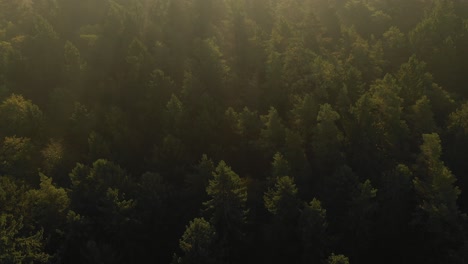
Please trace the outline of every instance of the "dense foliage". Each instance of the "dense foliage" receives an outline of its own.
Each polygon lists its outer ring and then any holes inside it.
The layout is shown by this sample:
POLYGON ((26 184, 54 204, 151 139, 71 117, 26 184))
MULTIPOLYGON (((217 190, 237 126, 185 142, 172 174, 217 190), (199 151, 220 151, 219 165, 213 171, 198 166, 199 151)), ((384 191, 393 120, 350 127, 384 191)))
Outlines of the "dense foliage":
POLYGON ((466 263, 468 259, 468 2, 458 0, 49 0, 0 0, 0 263, 383 263, 466 263))

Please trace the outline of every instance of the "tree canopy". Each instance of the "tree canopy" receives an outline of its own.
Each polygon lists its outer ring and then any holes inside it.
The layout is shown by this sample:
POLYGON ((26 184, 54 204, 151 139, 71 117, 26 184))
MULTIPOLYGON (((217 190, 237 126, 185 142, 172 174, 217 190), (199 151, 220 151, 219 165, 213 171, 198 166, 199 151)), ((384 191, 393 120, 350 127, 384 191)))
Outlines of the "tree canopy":
POLYGON ((468 88, 468 1, 457 0, 99 0, 0 0, 0 263, 336 263, 465 263, 468 258, 468 88))

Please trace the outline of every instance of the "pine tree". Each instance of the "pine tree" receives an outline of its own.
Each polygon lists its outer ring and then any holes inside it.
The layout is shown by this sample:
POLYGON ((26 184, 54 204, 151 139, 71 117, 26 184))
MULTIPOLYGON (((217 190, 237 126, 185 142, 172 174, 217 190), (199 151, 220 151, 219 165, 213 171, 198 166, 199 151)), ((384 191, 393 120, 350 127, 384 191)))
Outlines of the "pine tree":
POLYGON ((182 257, 178 259, 177 263, 186 264, 204 264, 215 263, 215 252, 216 244, 215 246, 216 233, 214 227, 210 226, 212 225, 203 218, 196 218, 190 222, 180 240, 179 241, 179 246, 183 253, 182 257))
POLYGON ((321 202, 314 198, 310 203, 305 206, 301 213, 299 223, 301 234, 303 249, 302 257, 303 263, 316 263, 321 261, 325 257, 324 254, 327 244, 327 230, 328 224, 326 218, 327 217, 326 210, 322 208, 321 202))
POLYGON ((424 246, 434 251, 430 258, 420 257, 429 263, 452 262, 456 257, 456 252, 463 244, 464 238, 464 226, 463 222, 466 221, 466 216, 460 212, 457 203, 458 196, 460 195, 460 189, 455 185, 456 179, 441 159, 442 152, 441 141, 438 134, 435 133, 431 134, 424 134, 417 165, 416 176, 413 182, 417 197, 416 217, 414 223, 424 235, 423 242, 424 246))
POLYGON ((220 257, 222 261, 231 260, 236 257, 236 251, 239 250, 243 236, 243 227, 246 222, 246 217, 248 210, 246 210, 247 192, 245 184, 242 180, 224 161, 220 161, 213 174, 213 178, 210 180, 206 190, 211 199, 204 203, 207 211, 210 215, 210 222, 218 233, 219 245, 221 249, 220 257))

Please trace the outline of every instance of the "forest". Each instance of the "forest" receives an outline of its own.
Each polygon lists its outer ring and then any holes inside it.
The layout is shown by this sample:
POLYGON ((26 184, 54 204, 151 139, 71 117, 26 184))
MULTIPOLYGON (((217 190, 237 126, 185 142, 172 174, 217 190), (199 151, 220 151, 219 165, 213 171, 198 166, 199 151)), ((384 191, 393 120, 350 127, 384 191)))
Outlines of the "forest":
POLYGON ((11 0, 0 0, 0 263, 168 263, 177 264, 309 263, 325 264, 389 263, 468 264, 468 2, 463 0, 11 0))

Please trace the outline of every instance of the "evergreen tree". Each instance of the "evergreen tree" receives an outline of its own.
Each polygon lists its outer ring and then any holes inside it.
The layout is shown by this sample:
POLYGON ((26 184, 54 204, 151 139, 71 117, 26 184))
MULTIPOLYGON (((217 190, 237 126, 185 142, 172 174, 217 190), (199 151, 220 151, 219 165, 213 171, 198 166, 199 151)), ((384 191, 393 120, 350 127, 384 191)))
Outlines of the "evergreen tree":
POLYGON ((302 259, 303 263, 318 262, 325 258, 324 254, 327 244, 327 233, 326 233, 328 225, 326 218, 326 210, 322 208, 320 201, 314 198, 309 204, 305 206, 301 213, 300 222, 299 222, 303 247, 302 259))
POLYGON ((275 108, 271 107, 267 115, 261 116, 264 126, 261 131, 259 144, 266 153, 271 153, 271 157, 275 150, 282 148, 285 140, 286 130, 285 126, 284 126, 281 118, 275 108))
POLYGON ((2 176, 0 178, 0 261, 4 263, 22 263, 26 262, 43 263, 50 261, 52 256, 45 251, 46 240, 44 238, 44 230, 36 223, 27 223, 24 216, 28 210, 33 209, 28 206, 27 202, 26 187, 19 185, 22 184, 8 177, 2 176))
POLYGON ((337 123, 341 116, 328 104, 320 105, 320 109, 317 116, 317 124, 316 126, 312 144, 314 153, 313 156, 314 161, 320 172, 326 174, 337 165, 341 165, 343 157, 341 152, 343 144, 344 138, 343 134, 338 127, 337 123))
POLYGON ((43 114, 37 105, 33 104, 31 100, 26 100, 23 96, 13 94, 0 104, 0 120, 1 128, 0 133, 4 136, 12 136, 27 137, 36 139, 41 135, 41 131, 43 124, 43 114))
POLYGON ((350 253, 358 259, 366 259, 364 253, 372 246, 375 239, 375 221, 378 210, 378 204, 376 200, 377 193, 377 189, 374 189, 369 179, 364 182, 359 184, 353 195, 352 199, 349 203, 348 217, 349 221, 345 228, 347 236, 345 240, 352 245, 351 248, 350 253))
POLYGON ((184 254, 183 257, 178 259, 177 263, 208 263, 215 263, 215 253, 214 248, 216 247, 214 243, 215 243, 216 233, 213 227, 207 221, 202 218, 195 218, 187 227, 179 243, 180 248, 184 254))
POLYGON ((413 182, 418 201, 414 223, 420 230, 422 236, 424 233, 424 245, 435 252, 430 259, 423 256, 419 256, 429 263, 436 263, 442 261, 454 261, 457 257, 457 249, 463 245, 464 237, 464 223, 466 220, 466 216, 460 212, 457 203, 458 196, 460 195, 460 189, 455 185, 456 179, 451 172, 440 159, 442 154, 441 142, 437 133, 423 135, 423 143, 420 148, 421 151, 418 158, 416 176, 413 182))
POLYGON ((0 216, 0 235, 2 238, 0 244, 0 261, 7 263, 22 263, 26 262, 43 263, 47 263, 51 256, 42 251, 43 246, 42 242, 43 232, 41 231, 38 232, 29 236, 22 236, 19 234, 23 227, 22 218, 16 218, 11 215, 2 213, 0 216))
POLYGON ((238 251, 243 237, 243 227, 246 221, 246 215, 249 210, 246 210, 247 192, 245 184, 239 176, 222 160, 218 165, 213 173, 213 178, 210 180, 206 190, 210 198, 204 205, 210 214, 210 222, 217 231, 219 242, 219 246, 221 247, 220 260, 224 262, 229 261, 236 258, 236 251, 238 251))
POLYGON ((375 173, 381 173, 383 168, 392 168, 395 164, 395 159, 404 155, 407 145, 408 128, 406 123, 402 119, 402 100, 398 95, 399 87, 394 78, 387 74, 382 80, 378 80, 357 102, 352 112, 356 121, 355 127, 350 138, 354 153, 352 156, 358 169, 370 177, 375 173))
POLYGON ((276 178, 275 185, 267 190, 267 191, 264 195, 264 203, 266 208, 273 216, 272 224, 266 235, 266 240, 273 254, 271 257, 271 261, 277 260, 282 261, 295 260, 299 259, 300 250, 299 252, 300 241, 298 235, 298 230, 297 225, 300 212, 300 201, 297 196, 298 191, 293 179, 288 176, 281 176, 276 178))
POLYGON ((348 258, 346 256, 342 255, 338 255, 332 254, 332 256, 331 254, 327 260, 327 264, 348 264, 350 263, 348 258))

